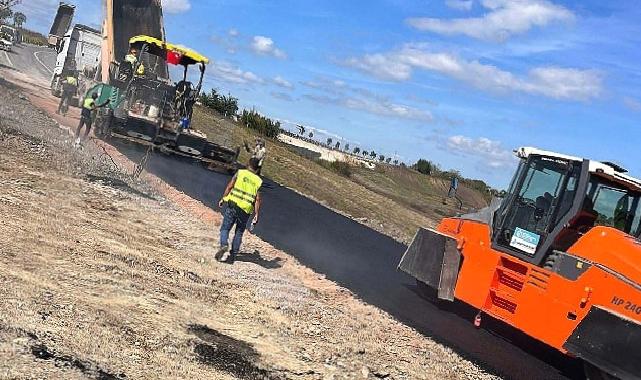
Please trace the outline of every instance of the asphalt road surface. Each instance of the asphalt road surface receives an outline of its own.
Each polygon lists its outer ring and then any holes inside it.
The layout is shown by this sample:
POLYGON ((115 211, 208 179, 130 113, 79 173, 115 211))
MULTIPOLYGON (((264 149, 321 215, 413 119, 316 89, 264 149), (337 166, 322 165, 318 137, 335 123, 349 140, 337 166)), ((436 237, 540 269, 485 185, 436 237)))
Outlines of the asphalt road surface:
MULTIPOLYGON (((350 290, 364 301, 380 308, 423 334, 447 345, 462 355, 480 365, 488 371, 509 379, 570 379, 582 378, 577 363, 495 321, 486 318, 482 329, 473 328, 474 311, 460 304, 438 306, 420 297, 417 292, 414 279, 395 269, 406 247, 390 238, 334 212, 270 180, 266 180, 262 218, 255 231, 258 236, 280 249, 296 257, 300 262, 350 290)), ((156 154, 148 161, 146 169, 190 196, 214 207, 230 177, 206 170, 201 164, 188 160, 156 154)), ((48 79, 55 58, 50 50, 24 46, 10 57, 15 68, 48 79)), ((121 152, 137 162, 145 151, 134 144, 115 143, 121 152)), ((4 64, 2 56, 0 52, 0 64, 4 64)))
POLYGON ((56 52, 51 49, 43 48, 30 45, 15 46, 11 52, 0 51, 0 67, 16 70, 47 83, 50 83, 56 60, 56 52))

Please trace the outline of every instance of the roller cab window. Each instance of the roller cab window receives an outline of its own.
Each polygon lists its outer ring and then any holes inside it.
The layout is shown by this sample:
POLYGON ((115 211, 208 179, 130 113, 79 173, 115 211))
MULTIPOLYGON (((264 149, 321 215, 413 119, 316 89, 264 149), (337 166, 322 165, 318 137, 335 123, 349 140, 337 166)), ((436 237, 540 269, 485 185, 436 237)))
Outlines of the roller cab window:
POLYGON ((639 238, 641 231, 640 225, 641 221, 641 202, 640 204, 641 193, 632 190, 597 175, 591 179, 584 206, 584 210, 591 212, 594 218, 593 226, 605 226, 614 228, 635 237, 639 238))
POLYGON ((522 162, 511 185, 507 196, 498 214, 494 228, 494 244, 503 251, 524 257, 533 257, 538 249, 546 239, 562 217, 569 212, 576 194, 577 185, 581 169, 581 163, 564 160, 552 157, 536 156, 531 156, 526 160, 522 162))

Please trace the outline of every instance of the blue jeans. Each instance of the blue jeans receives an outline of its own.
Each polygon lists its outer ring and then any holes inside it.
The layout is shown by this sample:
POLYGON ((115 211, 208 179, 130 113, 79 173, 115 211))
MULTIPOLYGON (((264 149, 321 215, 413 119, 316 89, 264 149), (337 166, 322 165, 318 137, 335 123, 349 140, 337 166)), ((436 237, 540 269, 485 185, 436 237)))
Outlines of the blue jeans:
POLYGON ((242 241, 242 237, 245 231, 250 215, 239 208, 232 202, 227 202, 223 207, 223 221, 220 230, 220 243, 222 247, 228 245, 229 236, 230 232, 234 225, 236 226, 235 231, 235 235, 231 247, 229 261, 233 262, 240 249, 242 241))

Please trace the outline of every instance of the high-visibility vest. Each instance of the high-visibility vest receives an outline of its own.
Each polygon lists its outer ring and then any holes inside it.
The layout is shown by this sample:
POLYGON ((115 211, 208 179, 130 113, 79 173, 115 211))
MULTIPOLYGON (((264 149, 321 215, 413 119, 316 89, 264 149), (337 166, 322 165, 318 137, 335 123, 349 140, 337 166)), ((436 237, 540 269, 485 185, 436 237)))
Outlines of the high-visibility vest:
POLYGON ((90 110, 93 110, 95 107, 95 102, 93 98, 91 97, 89 97, 85 99, 83 103, 83 108, 90 110))
POLYGON ((254 206, 258 192, 262 184, 262 179, 257 175, 248 170, 242 169, 238 171, 234 187, 232 189, 229 194, 222 200, 226 202, 234 202, 237 206, 248 214, 252 213, 254 209, 254 206))
POLYGON ((136 70, 136 75, 143 76, 145 73, 145 68, 143 64, 141 63, 136 70))

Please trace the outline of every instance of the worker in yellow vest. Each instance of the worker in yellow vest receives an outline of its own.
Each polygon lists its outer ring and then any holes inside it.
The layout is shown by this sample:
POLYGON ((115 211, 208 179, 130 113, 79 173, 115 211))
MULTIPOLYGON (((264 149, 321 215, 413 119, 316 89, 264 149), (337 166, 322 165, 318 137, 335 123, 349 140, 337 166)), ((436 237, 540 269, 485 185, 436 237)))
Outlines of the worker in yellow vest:
POLYGON ((254 215, 250 228, 250 232, 258 222, 261 204, 261 199, 259 191, 263 181, 256 173, 259 167, 257 159, 251 158, 249 161, 248 169, 240 169, 228 184, 222 197, 219 204, 223 211, 223 221, 220 230, 220 247, 215 256, 216 261, 220 261, 225 253, 229 250, 229 236, 231 229, 235 226, 235 233, 227 263, 233 264, 238 253, 242 242, 242 237, 247 227, 248 222, 252 212, 254 215))
POLYGON ((138 62, 138 58, 137 54, 138 52, 135 48, 131 48, 129 53, 125 56, 124 60, 130 64, 135 76, 143 77, 145 74, 145 68, 143 63, 142 62, 138 62))
POLYGON ((87 95, 83 101, 82 105, 80 121, 75 134, 76 139, 74 145, 79 146, 81 142, 80 135, 83 126, 86 126, 84 137, 85 140, 90 132, 92 124, 92 112, 97 108, 104 107, 110 103, 110 99, 108 99, 103 103, 98 105, 96 102, 98 98, 98 95, 95 91, 91 96, 87 95))
POLYGON ((63 114, 65 117, 68 110, 69 105, 74 96, 76 96, 78 92, 78 79, 73 75, 69 75, 63 79, 61 83, 62 87, 61 99, 58 108, 56 112, 58 114, 63 114))

